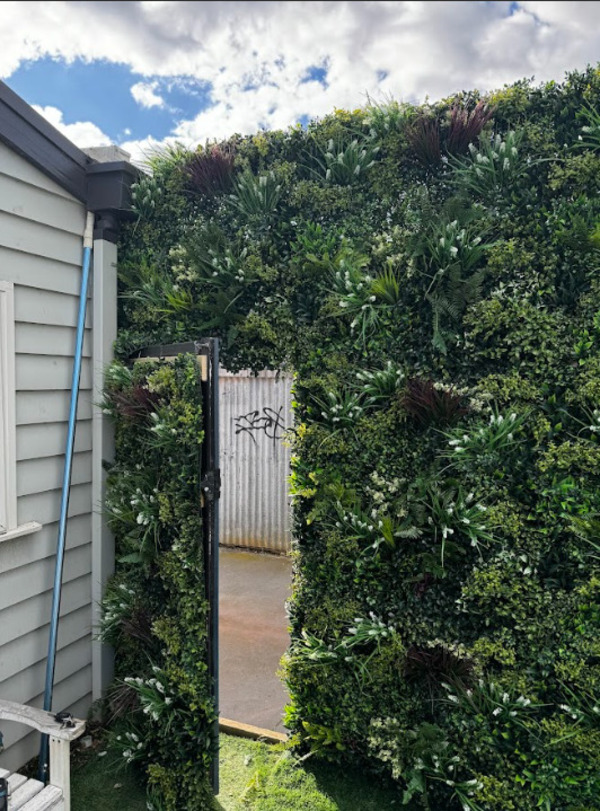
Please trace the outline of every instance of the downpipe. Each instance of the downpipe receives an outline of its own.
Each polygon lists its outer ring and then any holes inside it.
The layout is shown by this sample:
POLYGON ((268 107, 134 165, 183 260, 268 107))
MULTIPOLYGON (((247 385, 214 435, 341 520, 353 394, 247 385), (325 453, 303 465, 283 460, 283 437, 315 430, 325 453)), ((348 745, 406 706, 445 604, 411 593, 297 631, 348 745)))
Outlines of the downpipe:
MULTIPOLYGON (((53 592, 43 708, 47 711, 51 711, 56 660, 59 617, 62 592, 62 583, 72 469, 78 399, 79 395, 81 370, 91 259, 93 243, 94 214, 88 211, 83 239, 82 272, 71 390, 67 437, 61 498, 53 592)), ((39 756, 39 779, 46 783, 48 776, 48 757, 49 743, 47 735, 42 735, 39 756)))

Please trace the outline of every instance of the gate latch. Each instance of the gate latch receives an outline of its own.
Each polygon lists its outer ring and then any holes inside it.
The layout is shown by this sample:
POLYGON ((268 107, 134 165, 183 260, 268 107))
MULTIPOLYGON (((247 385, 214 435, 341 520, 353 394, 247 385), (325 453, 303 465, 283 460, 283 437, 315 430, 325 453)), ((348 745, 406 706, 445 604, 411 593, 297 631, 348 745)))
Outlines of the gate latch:
POLYGON ((218 469, 208 471, 200 483, 200 487, 202 492, 203 498, 210 502, 220 499, 221 481, 220 469, 218 469))

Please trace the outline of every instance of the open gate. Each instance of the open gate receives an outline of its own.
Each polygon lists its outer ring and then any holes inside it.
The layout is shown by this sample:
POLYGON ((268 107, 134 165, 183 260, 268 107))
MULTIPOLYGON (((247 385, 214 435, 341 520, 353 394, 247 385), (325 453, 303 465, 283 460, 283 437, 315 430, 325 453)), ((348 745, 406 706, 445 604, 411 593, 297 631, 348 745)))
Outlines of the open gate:
POLYGON ((181 343, 149 346, 132 355, 131 360, 142 359, 171 360, 181 355, 193 355, 197 357, 201 373, 198 394, 203 408, 204 438, 201 455, 198 499, 202 515, 202 545, 204 556, 205 591, 209 605, 208 620, 208 638, 207 663, 212 685, 212 695, 216 717, 213 731, 216 753, 211 763, 210 780, 214 794, 219 793, 219 772, 218 749, 219 724, 218 720, 219 704, 219 677, 218 618, 219 596, 218 591, 220 474, 219 460, 219 342, 214 337, 181 343))

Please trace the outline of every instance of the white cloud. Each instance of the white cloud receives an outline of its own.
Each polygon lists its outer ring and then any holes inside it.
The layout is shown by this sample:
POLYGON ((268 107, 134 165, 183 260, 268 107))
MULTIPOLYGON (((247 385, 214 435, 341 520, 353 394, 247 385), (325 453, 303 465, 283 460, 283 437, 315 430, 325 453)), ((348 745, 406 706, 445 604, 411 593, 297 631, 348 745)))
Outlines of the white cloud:
POLYGON ((47 56, 66 59, 103 59, 126 64, 149 80, 132 86, 137 103, 160 105, 157 78, 191 77, 210 86, 212 107, 174 125, 173 137, 192 143, 237 132, 250 133, 262 127, 286 127, 303 115, 320 116, 337 107, 355 107, 364 104, 367 94, 377 97, 384 93, 406 100, 434 99, 468 88, 492 89, 524 77, 562 80, 566 71, 596 63, 600 55, 600 2, 521 2, 514 14, 508 0, 492 2, 363 0, 293 2, 236 0, 228 2, 159 2, 30 2, 24 15, 21 2, 3 2, 0 35, 0 75, 9 76, 23 60, 47 56), (327 64, 327 83, 302 81, 311 67, 327 64))
POLYGON ((164 107, 165 105, 164 99, 156 92, 159 83, 155 81, 153 82, 138 82, 131 87, 130 91, 135 101, 143 108, 164 107))
POLYGON ((111 143, 110 138, 103 133, 101 129, 91 122, 76 122, 69 124, 65 123, 63 119, 63 114, 58 108, 51 106, 44 107, 33 105, 33 109, 43 116, 47 121, 79 147, 83 148, 108 145, 111 143))

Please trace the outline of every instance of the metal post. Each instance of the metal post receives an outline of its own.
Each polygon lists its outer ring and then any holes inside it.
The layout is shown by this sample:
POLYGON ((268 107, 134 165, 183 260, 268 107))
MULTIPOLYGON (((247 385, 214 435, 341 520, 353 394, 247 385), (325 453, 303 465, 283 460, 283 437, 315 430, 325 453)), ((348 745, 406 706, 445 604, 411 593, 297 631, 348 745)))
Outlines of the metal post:
MULTIPOLYGON (((212 502, 212 522, 210 544, 211 560, 212 598, 210 604, 211 637, 210 642, 212 650, 212 669, 213 697, 216 716, 213 733, 218 748, 219 736, 219 624, 218 618, 219 609, 219 487, 212 502)), ((211 431, 213 439, 212 446, 212 469, 218 471, 219 463, 219 343, 217 339, 211 339, 211 361, 210 365, 211 387, 211 407, 212 412, 211 431)), ((211 784, 216 795, 219 791, 219 760, 218 751, 212 761, 211 778, 211 784)))
MULTIPOLYGON (((220 486, 219 463, 219 401, 218 394, 219 372, 219 347, 217 339, 209 339, 204 344, 204 353, 199 342, 197 346, 197 354, 205 354, 207 358, 207 379, 203 385, 203 410, 205 434, 201 476, 203 504, 203 537, 205 572, 205 589, 209 607, 208 624, 208 665, 212 689, 212 694, 216 716, 213 729, 213 739, 218 752, 219 732, 219 674, 218 670, 219 652, 218 625, 219 601, 218 576, 219 556, 219 506, 220 486)), ((218 753, 211 762, 210 777, 211 786, 216 795, 219 791, 219 768, 218 753)))

